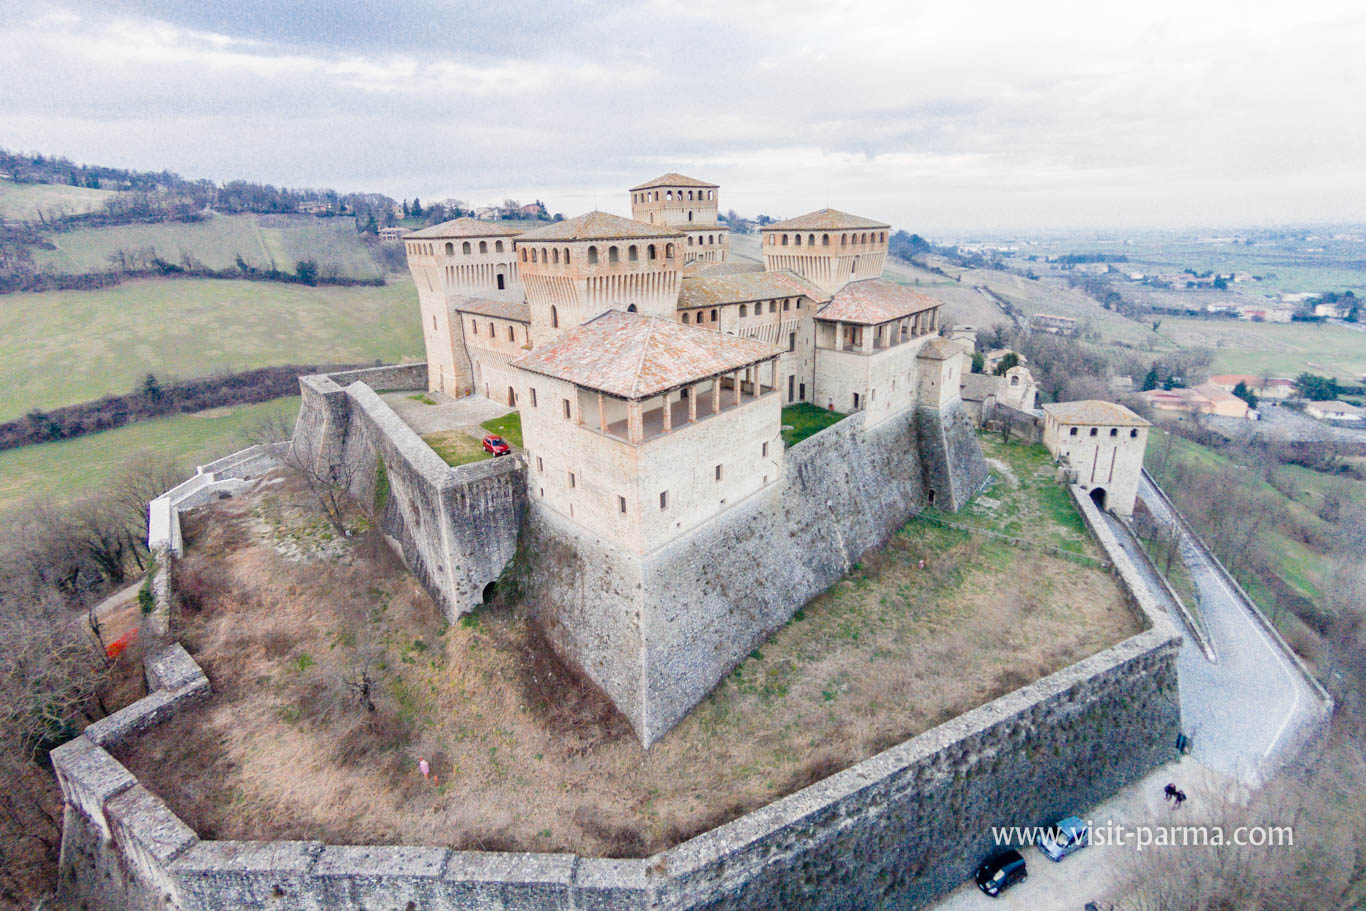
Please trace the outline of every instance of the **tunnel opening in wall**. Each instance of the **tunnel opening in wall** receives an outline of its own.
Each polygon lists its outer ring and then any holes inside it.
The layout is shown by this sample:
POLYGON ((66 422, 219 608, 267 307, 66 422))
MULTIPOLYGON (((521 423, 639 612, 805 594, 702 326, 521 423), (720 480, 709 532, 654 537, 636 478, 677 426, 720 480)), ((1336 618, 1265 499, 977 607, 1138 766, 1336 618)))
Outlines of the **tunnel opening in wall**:
POLYGON ((1106 503, 1107 495, 1105 489, 1101 487, 1096 487, 1090 491, 1090 497, 1099 509, 1106 510, 1106 503))
POLYGON ((482 591, 481 600, 482 605, 487 606, 492 604, 497 594, 497 581, 495 580, 485 585, 482 591))

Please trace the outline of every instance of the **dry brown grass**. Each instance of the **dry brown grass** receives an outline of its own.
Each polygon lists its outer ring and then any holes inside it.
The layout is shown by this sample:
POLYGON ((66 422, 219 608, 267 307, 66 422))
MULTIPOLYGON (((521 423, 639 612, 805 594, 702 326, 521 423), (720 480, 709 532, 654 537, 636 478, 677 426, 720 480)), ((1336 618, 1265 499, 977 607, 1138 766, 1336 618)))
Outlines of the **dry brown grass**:
POLYGON ((336 843, 426 843, 468 848, 574 852, 606 856, 641 856, 714 826, 1131 635, 1139 628, 1106 573, 924 524, 910 524, 884 549, 804 610, 734 672, 673 731, 646 753, 600 694, 580 683, 540 645, 518 605, 497 606, 446 628, 428 597, 383 546, 367 540, 348 541, 343 559, 301 559, 297 542, 318 526, 277 487, 271 493, 219 504, 186 518, 189 554, 178 572, 196 596, 176 619, 181 636, 212 679, 217 694, 207 705, 167 723, 123 750, 121 757, 206 838, 314 838, 336 843), (348 684, 368 659, 375 679, 373 713, 365 711, 348 684), (440 784, 424 782, 416 767, 425 757, 440 784), (282 556, 282 536, 297 544, 282 556), (1015 630, 1003 649, 1000 630, 1015 630))

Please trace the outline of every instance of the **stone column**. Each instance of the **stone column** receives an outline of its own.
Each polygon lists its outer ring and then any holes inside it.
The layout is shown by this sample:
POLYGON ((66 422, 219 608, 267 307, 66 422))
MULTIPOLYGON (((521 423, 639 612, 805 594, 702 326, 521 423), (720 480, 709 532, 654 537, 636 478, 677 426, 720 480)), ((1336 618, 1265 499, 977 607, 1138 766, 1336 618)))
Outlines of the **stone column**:
POLYGON ((632 400, 627 402, 627 421, 628 439, 633 443, 640 443, 642 438, 641 406, 639 401, 632 400))
POLYGON ((721 375, 717 375, 712 378, 713 385, 712 388, 712 413, 715 414, 720 411, 720 393, 721 389, 720 385, 721 379, 721 375))
POLYGON ((835 333, 836 337, 835 344, 835 350, 840 351, 844 351, 844 324, 840 322, 835 322, 835 333))
POLYGON ((734 403, 737 407, 741 403, 742 397, 743 375, 743 371, 736 371, 734 375, 734 403))
POLYGON ((671 404, 671 393, 666 393, 663 397, 662 422, 663 432, 668 433, 672 431, 671 404))
POLYGON ((605 399, 603 393, 597 393, 597 404, 600 426, 599 431, 606 432, 607 425, 605 409, 605 399))
POLYGON ((696 383, 687 387, 686 390, 688 405, 688 421, 691 423, 697 420, 696 383))

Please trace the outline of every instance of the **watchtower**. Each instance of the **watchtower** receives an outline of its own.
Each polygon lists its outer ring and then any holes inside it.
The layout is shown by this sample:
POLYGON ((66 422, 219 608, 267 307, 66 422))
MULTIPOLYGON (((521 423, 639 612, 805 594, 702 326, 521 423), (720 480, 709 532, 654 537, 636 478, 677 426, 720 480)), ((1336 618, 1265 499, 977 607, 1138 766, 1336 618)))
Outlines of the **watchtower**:
POLYGON ((889 224, 826 208, 762 227, 761 232, 765 268, 770 271, 789 269, 833 293, 849 282, 882 276, 888 247, 889 224))
POLYGON ((530 308, 531 336, 539 346, 611 308, 675 319, 680 286, 685 234, 672 228, 635 221, 599 211, 595 211, 523 234, 516 241, 517 264, 530 308))
POLYGON ((452 317, 452 307, 458 299, 466 296, 521 297, 521 287, 515 263, 512 239, 521 232, 514 229, 470 218, 460 218, 419 230, 404 237, 409 267, 418 290, 421 316, 427 355, 430 390, 460 396, 470 392, 472 381, 459 320, 452 317))
POLYGON ((728 228, 718 223, 719 187, 681 174, 669 173, 631 189, 632 218, 641 222, 671 226, 685 233, 683 262, 723 262, 727 260, 728 228))

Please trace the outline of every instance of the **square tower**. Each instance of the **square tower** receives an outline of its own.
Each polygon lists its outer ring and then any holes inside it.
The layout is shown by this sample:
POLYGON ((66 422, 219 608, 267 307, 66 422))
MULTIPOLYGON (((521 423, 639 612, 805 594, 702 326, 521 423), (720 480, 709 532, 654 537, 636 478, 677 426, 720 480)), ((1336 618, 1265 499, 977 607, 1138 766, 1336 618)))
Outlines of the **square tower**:
POLYGON ((685 236, 673 228, 639 222, 596 210, 522 235, 516 241, 516 260, 530 309, 531 335, 539 345, 610 309, 674 318, 680 288, 685 236))
POLYGON ((1045 416, 1043 443, 1051 454, 1075 473, 1075 480, 1099 506, 1124 517, 1132 514, 1140 479, 1150 423, 1123 405, 1097 400, 1045 404, 1042 408, 1045 416))
POLYGON ((683 253, 685 262, 726 262, 728 252, 728 227, 719 224, 719 186, 675 173, 669 173, 631 189, 632 218, 638 221, 675 227, 686 234, 683 253))
POLYGON ((849 282, 880 277, 885 264, 890 225, 833 209, 827 208, 762 227, 761 232, 765 268, 771 271, 789 269, 833 293, 849 282))

